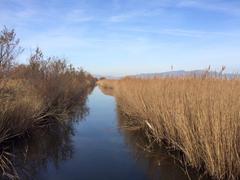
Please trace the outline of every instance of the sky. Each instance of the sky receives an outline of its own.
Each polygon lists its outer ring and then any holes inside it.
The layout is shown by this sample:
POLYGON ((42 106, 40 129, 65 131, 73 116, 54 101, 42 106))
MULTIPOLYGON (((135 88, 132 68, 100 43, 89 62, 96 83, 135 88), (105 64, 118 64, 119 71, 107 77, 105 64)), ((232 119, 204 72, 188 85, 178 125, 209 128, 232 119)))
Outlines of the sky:
POLYGON ((29 56, 36 47, 40 47, 47 56, 55 56, 66 58, 68 62, 77 67, 81 67, 93 74, 102 75, 122 75, 144 73, 151 73, 169 71, 172 65, 174 70, 191 70, 207 68, 210 64, 213 70, 220 70, 222 65, 226 66, 228 71, 235 72, 240 70, 240 0, 0 0, 0 28, 6 27, 15 29, 17 35, 21 40, 21 46, 25 49, 23 53, 19 58, 19 62, 26 63, 29 56))

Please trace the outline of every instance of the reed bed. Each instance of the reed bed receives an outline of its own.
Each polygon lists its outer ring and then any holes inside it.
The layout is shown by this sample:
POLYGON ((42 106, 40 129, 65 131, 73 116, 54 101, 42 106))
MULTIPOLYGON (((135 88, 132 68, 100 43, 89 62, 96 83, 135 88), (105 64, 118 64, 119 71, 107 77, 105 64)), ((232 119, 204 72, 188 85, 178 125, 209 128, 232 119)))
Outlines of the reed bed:
POLYGON ((6 176, 11 179, 19 179, 10 161, 11 155, 8 151, 8 142, 23 136, 28 135, 37 128, 47 126, 52 123, 64 123, 71 112, 73 107, 85 101, 88 94, 95 85, 96 79, 84 70, 75 68, 71 65, 66 63, 65 59, 54 57, 45 57, 39 48, 28 58, 29 64, 18 64, 17 59, 17 55, 22 52, 22 48, 19 45, 19 39, 17 39, 14 30, 9 30, 5 27, 0 33, 0 171, 3 176, 6 176))
POLYGON ((214 178, 221 179, 238 179, 240 176, 240 78, 234 78, 230 79, 218 77, 192 77, 171 77, 147 79, 125 78, 111 84, 111 81, 104 80, 99 84, 110 85, 114 90, 114 94, 123 113, 130 117, 133 122, 134 126, 140 126, 151 140, 155 141, 161 145, 167 145, 168 149, 180 151, 183 155, 182 163, 207 173, 214 178))

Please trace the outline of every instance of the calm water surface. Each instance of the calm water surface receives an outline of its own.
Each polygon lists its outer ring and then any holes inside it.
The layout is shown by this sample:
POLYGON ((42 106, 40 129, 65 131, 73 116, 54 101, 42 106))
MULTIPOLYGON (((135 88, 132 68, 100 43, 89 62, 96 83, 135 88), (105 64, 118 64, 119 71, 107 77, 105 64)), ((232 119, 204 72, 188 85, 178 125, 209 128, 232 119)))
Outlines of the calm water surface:
POLYGON ((155 152, 148 152, 143 149, 141 144, 144 143, 144 138, 141 138, 138 133, 133 133, 127 130, 121 129, 120 126, 124 123, 124 119, 117 111, 116 103, 114 97, 103 94, 97 86, 88 98, 87 106, 83 108, 84 113, 80 114, 74 121, 64 128, 56 126, 50 130, 46 129, 45 133, 38 133, 25 143, 23 142, 23 147, 18 149, 15 161, 15 165, 22 179, 64 180, 63 179, 71 180, 84 179, 82 180, 101 179, 112 179, 131 180, 135 179, 140 180, 150 179, 173 180, 180 180, 189 179, 186 174, 172 158, 159 150, 155 152))

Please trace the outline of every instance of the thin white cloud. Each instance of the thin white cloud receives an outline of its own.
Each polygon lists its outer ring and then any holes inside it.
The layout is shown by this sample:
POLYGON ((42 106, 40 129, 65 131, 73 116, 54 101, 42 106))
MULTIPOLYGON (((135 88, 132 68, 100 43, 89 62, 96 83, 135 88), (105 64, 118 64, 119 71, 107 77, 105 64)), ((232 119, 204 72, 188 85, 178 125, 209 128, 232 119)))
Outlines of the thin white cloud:
MULTIPOLYGON (((24 25, 29 26, 32 22, 36 23, 37 22, 47 24, 61 20, 61 24, 78 23, 90 21, 94 19, 94 17, 93 16, 88 14, 84 9, 76 8, 66 9, 64 6, 60 8, 56 8, 53 6, 44 6, 41 4, 37 3, 37 1, 29 0, 8 0, 11 2, 8 4, 14 5, 15 8, 1 7, 0 5, 0 25, 5 25, 12 24, 10 25, 20 26, 24 25)), ((7 0, 2 0, 5 1, 7 0)))
POLYGON ((134 11, 130 11, 123 13, 117 14, 109 17, 108 21, 111 22, 122 22, 133 19, 137 18, 146 17, 151 17, 160 15, 162 13, 162 9, 156 9, 154 10, 142 10, 134 11))
POLYGON ((208 31, 195 30, 185 29, 169 29, 162 29, 152 30, 145 28, 134 27, 132 28, 122 28, 121 30, 128 32, 126 31, 128 31, 144 33, 153 34, 158 34, 174 36, 191 37, 199 38, 214 37, 236 37, 240 38, 240 33, 239 31, 235 32, 226 32, 208 31))
MULTIPOLYGON (((138 69, 142 68, 141 72, 148 67, 151 72, 157 64, 164 67, 164 62, 158 63, 161 60, 167 60, 165 64, 168 68, 170 62, 178 65, 191 63, 196 65, 207 64, 212 61, 217 64, 221 59, 221 64, 227 61, 228 64, 238 62, 239 56, 239 45, 240 33, 239 24, 236 23, 240 10, 240 6, 231 4, 226 1, 224 4, 219 1, 195 0, 132 0, 114 0, 112 5, 104 5, 100 8, 96 7, 95 1, 85 1, 88 5, 71 5, 57 4, 61 1, 55 0, 48 6, 46 2, 42 2, 33 0, 1 0, 4 2, 12 1, 11 7, 6 7, 0 6, 0 25, 11 25, 12 28, 16 28, 17 32, 22 40, 21 45, 27 49, 33 49, 37 46, 44 49, 47 55, 67 56, 76 64, 84 65, 91 68, 94 73, 97 69, 107 71, 111 69, 118 71, 122 67, 123 72, 126 65, 130 67, 135 67, 135 64, 139 64, 138 69), (193 14, 193 19, 189 18, 188 8, 192 10, 200 9, 202 14, 209 10, 213 16, 218 12, 228 14, 236 17, 223 16, 224 23, 218 25, 227 25, 228 21, 232 20, 229 28, 218 29, 214 27, 214 17, 210 19, 213 24, 208 26, 202 22, 192 22, 195 14, 193 14), (114 62, 119 62, 115 69, 110 64, 117 64, 114 62), (191 27, 201 27, 195 30, 191 27), (16 2, 19 6, 13 6, 16 2), (134 22, 131 26, 129 22, 134 22), (84 60, 79 63, 79 59, 84 60), (202 58, 206 61, 201 62, 202 58)), ((28 56, 30 51, 25 51, 28 56)), ((131 72, 131 69, 125 71, 131 72)))
POLYGON ((203 0, 179 0, 176 4, 177 7, 182 7, 195 8, 199 9, 212 11, 225 13, 233 15, 240 15, 240 4, 239 2, 234 4, 232 2, 232 4, 228 2, 228 3, 219 2, 215 1, 213 1, 207 0, 209 1, 203 0))
POLYGON ((94 20, 94 17, 89 15, 84 11, 86 10, 80 9, 76 9, 72 10, 68 13, 66 14, 64 19, 66 20, 64 21, 76 23, 82 22, 86 22, 89 21, 94 20))

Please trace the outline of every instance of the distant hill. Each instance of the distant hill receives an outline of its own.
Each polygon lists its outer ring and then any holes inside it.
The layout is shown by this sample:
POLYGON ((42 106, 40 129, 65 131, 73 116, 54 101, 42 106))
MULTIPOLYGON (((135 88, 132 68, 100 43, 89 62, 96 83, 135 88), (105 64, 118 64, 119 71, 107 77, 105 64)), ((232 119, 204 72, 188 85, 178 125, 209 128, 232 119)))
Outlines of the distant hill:
MULTIPOLYGON (((176 71, 171 71, 159 73, 143 73, 131 76, 134 77, 146 78, 161 77, 175 77, 184 76, 193 75, 200 76, 206 73, 206 71, 204 70, 199 70, 187 71, 183 70, 180 70, 176 71)), ((235 74, 229 73, 224 73, 223 75, 229 78, 235 77, 238 76, 240 76, 235 74)), ((211 71, 207 73, 211 76, 214 76, 219 75, 219 72, 213 71, 211 71)))
MULTIPOLYGON (((176 71, 172 71, 157 73, 144 73, 133 75, 127 76, 130 77, 145 78, 162 77, 178 77, 192 75, 200 76, 206 73, 206 70, 195 70, 191 71, 180 70, 176 71)), ((94 77, 98 78, 105 77, 107 79, 120 79, 124 77, 125 76, 108 76, 94 75, 94 77)), ((229 78, 232 78, 237 76, 240 77, 240 74, 228 73, 224 73, 223 75, 229 78)), ((211 76, 215 76, 219 75, 219 72, 213 71, 211 71, 207 73, 211 76)))

